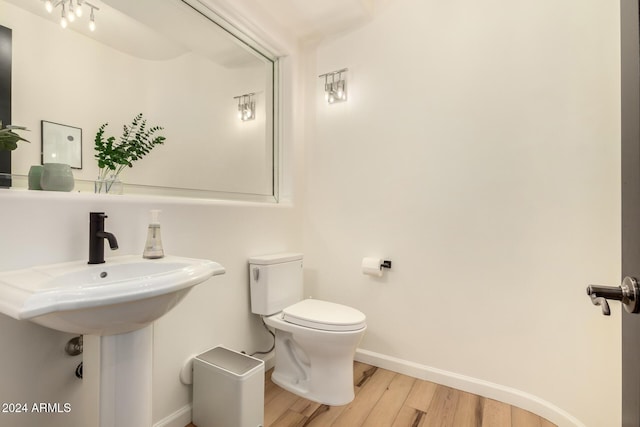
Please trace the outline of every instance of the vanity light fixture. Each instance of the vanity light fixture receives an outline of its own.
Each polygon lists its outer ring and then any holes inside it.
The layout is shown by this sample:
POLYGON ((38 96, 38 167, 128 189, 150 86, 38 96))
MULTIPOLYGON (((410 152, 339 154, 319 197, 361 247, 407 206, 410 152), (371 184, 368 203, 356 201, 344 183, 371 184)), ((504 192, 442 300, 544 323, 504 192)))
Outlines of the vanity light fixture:
POLYGON ((329 104, 346 101, 347 99, 347 93, 346 76, 342 75, 349 69, 347 68, 319 75, 320 78, 324 77, 325 81, 324 87, 325 93, 325 98, 329 104))
POLYGON ((255 120, 255 93, 250 93, 234 97, 234 99, 238 99, 238 107, 237 105, 238 112, 238 116, 242 121, 255 120))
POLYGON ((99 10, 98 7, 84 0, 60 0, 56 1, 50 0, 44 0, 45 9, 51 14, 56 7, 61 6, 61 15, 60 24, 63 28, 67 28, 68 24, 74 22, 76 18, 80 18, 83 14, 83 3, 91 9, 89 27, 90 31, 95 31, 96 26, 95 23, 95 11, 99 10))

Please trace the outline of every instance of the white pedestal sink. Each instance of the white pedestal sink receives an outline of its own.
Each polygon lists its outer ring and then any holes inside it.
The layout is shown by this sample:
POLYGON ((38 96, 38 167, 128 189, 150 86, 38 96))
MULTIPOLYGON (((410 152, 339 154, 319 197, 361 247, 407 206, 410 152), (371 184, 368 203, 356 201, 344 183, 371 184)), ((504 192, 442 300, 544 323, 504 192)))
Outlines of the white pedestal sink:
MULTIPOLYGON (((84 346, 90 346, 99 340, 99 391, 99 411, 100 427, 152 427, 151 403, 152 385, 152 330, 150 324, 170 310, 195 286, 215 275, 225 274, 224 267, 213 261, 170 256, 157 260, 146 260, 139 256, 120 256, 108 259, 105 264, 89 265, 84 261, 56 264, 0 273, 0 313, 21 320, 28 320, 59 331, 88 335, 84 346)), ((98 370, 85 365, 85 378, 98 370)))

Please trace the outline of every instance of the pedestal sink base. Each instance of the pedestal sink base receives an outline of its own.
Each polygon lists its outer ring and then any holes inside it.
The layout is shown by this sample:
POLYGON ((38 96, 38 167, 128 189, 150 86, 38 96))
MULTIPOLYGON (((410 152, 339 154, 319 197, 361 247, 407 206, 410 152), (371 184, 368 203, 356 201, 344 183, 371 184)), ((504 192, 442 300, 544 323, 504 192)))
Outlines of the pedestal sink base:
POLYGON ((97 414, 93 416, 93 420, 98 419, 99 427, 152 427, 152 325, 141 329, 124 334, 105 336, 91 336, 85 337, 85 356, 93 355, 94 360, 87 360, 85 364, 85 380, 95 383, 92 392, 98 394, 97 414))
POLYGON ((152 427, 152 326, 147 327, 124 334, 101 337, 100 388, 100 427, 152 427))

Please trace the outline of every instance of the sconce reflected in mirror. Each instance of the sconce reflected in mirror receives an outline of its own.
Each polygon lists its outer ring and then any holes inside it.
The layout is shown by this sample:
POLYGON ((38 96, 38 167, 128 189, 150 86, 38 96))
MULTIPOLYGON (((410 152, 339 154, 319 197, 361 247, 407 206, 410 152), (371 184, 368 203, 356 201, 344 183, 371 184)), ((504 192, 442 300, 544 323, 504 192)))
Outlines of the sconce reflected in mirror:
POLYGON ((346 101, 347 99, 347 93, 346 76, 342 75, 349 69, 347 68, 319 75, 320 78, 324 77, 325 79, 324 87, 325 93, 325 98, 329 104, 346 101))
POLYGON ((52 163, 61 163, 70 165, 73 169, 82 169, 82 129, 74 127, 42 120, 41 124, 42 148, 41 164, 52 163))
POLYGON ((255 93, 248 93, 250 94, 241 95, 233 98, 238 100, 238 116, 242 121, 255 120, 255 93))

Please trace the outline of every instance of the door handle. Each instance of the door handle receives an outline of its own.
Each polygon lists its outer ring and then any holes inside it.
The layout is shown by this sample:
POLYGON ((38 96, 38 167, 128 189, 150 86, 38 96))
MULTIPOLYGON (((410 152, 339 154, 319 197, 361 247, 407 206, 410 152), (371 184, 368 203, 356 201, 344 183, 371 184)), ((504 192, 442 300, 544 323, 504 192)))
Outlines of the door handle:
POLYGON ((615 287, 595 285, 589 285, 587 288, 587 293, 591 298, 592 303, 597 306, 601 306, 603 315, 610 316, 610 308, 607 300, 614 300, 621 301, 627 312, 632 313, 640 313, 640 287, 636 278, 632 277, 625 277, 622 283, 619 287, 615 287))

